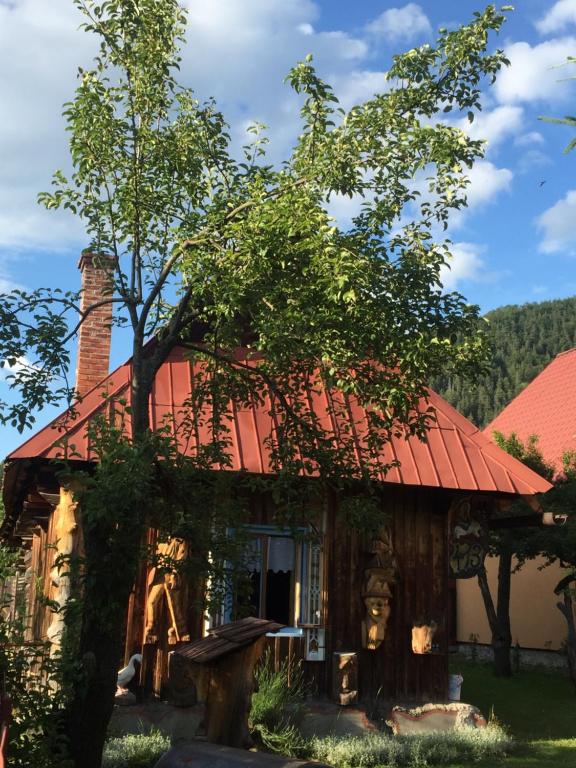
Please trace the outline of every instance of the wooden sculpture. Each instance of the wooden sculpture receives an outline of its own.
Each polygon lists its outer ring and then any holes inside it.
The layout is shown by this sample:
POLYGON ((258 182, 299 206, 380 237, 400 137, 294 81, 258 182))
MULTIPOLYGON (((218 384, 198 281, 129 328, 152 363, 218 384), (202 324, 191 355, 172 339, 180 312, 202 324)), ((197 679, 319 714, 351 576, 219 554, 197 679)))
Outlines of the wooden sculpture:
POLYGON ((47 636, 52 645, 51 653, 56 652, 61 643, 63 633, 65 626, 65 616, 63 610, 70 597, 70 564, 69 559, 75 550, 76 538, 78 523, 76 515, 76 504, 71 490, 60 488, 60 501, 54 511, 54 519, 52 531, 52 544, 54 548, 54 556, 53 565, 50 572, 51 599, 58 607, 53 614, 47 632, 47 636))
POLYGON ((164 604, 167 608, 169 618, 168 643, 173 645, 179 642, 186 642, 190 640, 186 617, 187 603, 187 592, 185 580, 178 570, 178 563, 184 560, 187 555, 187 544, 183 539, 173 538, 166 542, 162 542, 157 546, 158 565, 151 569, 148 579, 149 588, 146 605, 145 644, 157 643, 159 636, 159 628, 162 622, 164 604), (169 563, 174 563, 172 569, 169 563))
POLYGON ((432 653, 433 639, 437 629, 437 625, 435 621, 426 622, 423 620, 419 620, 414 623, 412 630, 412 651, 416 654, 427 654, 432 653))
POLYGON ((335 652, 333 656, 333 672, 332 685, 333 697, 336 702, 341 705, 348 705, 353 703, 357 700, 358 694, 358 657, 356 653, 352 652, 335 652))
POLYGON ((377 539, 373 539, 370 559, 364 572, 365 576, 363 597, 366 613, 362 625, 362 647, 368 650, 374 650, 379 647, 385 638, 387 626, 391 611, 391 601, 393 597, 390 586, 396 581, 397 566, 392 547, 390 534, 388 530, 382 528, 377 539))

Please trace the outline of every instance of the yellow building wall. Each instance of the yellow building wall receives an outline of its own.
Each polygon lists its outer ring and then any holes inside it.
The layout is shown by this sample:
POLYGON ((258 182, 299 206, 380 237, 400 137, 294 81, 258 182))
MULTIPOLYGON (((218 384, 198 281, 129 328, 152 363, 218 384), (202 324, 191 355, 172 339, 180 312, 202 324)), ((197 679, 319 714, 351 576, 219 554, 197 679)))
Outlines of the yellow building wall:
MULTIPOLYGON (((559 599, 553 591, 558 582, 567 572, 556 563, 539 572, 538 568, 543 562, 542 557, 527 562, 517 573, 512 574, 510 610, 512 642, 526 648, 553 650, 559 650, 565 641, 567 630, 566 621, 556 606, 559 599)), ((475 635, 477 642, 490 644, 491 635, 481 594, 476 577, 469 579, 458 579, 456 583, 457 631, 457 641, 462 642, 472 642, 475 635)), ((495 604, 497 593, 497 574, 498 558, 489 557, 485 560, 490 588, 495 604)))

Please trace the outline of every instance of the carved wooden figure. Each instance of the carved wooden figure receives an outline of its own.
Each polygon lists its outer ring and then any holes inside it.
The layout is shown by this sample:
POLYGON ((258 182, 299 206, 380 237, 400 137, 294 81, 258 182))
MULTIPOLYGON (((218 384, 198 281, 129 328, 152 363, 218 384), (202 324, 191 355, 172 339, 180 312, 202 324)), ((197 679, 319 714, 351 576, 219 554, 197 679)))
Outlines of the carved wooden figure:
POLYGON ((365 649, 374 650, 379 647, 385 638, 387 626, 391 610, 390 601, 392 596, 390 592, 388 596, 380 595, 365 595, 364 600, 366 608, 366 615, 362 623, 362 644, 365 649))
POLYGON ((364 587, 362 595, 366 611, 365 617, 362 623, 362 647, 368 650, 376 650, 385 639, 387 626, 391 611, 391 601, 393 596, 390 587, 396 580, 397 566, 392 547, 390 534, 386 529, 382 529, 378 538, 372 542, 371 557, 364 572, 365 576, 364 587))
POLYGON ((169 570, 169 562, 177 563, 185 559, 187 555, 187 543, 180 538, 174 538, 166 542, 161 542, 156 549, 161 564, 151 569, 148 579, 149 588, 146 605, 145 644, 157 643, 162 619, 162 614, 165 604, 168 611, 169 622, 168 637, 168 643, 173 645, 179 642, 190 640, 186 617, 187 601, 187 592, 185 580, 176 568, 169 570), (167 563, 165 568, 163 561, 167 563))
POLYGON ((433 620, 427 623, 419 620, 414 623, 412 630, 412 651, 416 654, 428 654, 432 652, 433 639, 437 629, 437 624, 433 620))
POLYGON ((333 697, 336 702, 341 705, 348 705, 356 701, 358 696, 358 658, 356 653, 352 652, 336 652, 333 656, 333 674, 332 685, 333 697))
POLYGON ((62 611, 70 597, 70 564, 67 560, 74 552, 78 527, 76 512, 77 505, 73 497, 72 491, 61 487, 59 502, 54 512, 53 537, 52 544, 55 548, 54 555, 54 564, 50 570, 51 599, 59 605, 59 610, 53 613, 47 632, 47 636, 52 645, 53 653, 60 646, 65 625, 65 617, 62 611))

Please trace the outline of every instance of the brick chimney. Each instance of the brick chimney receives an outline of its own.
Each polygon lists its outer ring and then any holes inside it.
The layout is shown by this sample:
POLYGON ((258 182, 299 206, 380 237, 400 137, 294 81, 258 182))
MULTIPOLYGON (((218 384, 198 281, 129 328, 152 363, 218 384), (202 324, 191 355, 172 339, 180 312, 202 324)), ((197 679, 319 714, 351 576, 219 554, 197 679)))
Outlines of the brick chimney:
MULTIPOLYGON (((112 303, 98 307, 90 312, 80 327, 79 334, 76 375, 76 391, 79 396, 83 396, 109 374, 109 364, 111 339, 112 303)), ((113 289, 113 272, 115 265, 115 258, 108 255, 83 252, 78 265, 82 276, 82 287, 81 308, 83 312, 96 303, 112 295, 113 289)))

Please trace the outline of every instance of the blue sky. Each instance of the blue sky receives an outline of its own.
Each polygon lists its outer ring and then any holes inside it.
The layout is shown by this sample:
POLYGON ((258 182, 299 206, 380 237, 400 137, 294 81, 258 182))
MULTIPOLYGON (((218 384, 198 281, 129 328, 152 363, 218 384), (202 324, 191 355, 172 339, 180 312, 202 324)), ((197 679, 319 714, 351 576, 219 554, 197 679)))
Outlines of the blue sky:
MULTIPOLYGON (((449 234, 454 243, 452 270, 445 275, 445 285, 459 290, 485 311, 498 306, 576 295, 576 152, 565 156, 562 151, 572 136, 570 129, 541 122, 537 116, 574 114, 576 82, 567 79, 575 70, 554 68, 576 53, 576 0, 523 0, 516 4, 500 37, 490 43, 506 49, 512 64, 485 95, 483 115, 471 126, 475 136, 488 141, 486 158, 472 171, 468 210, 454 221, 449 234)), ((465 23, 482 4, 468 0, 425 0, 407 3, 391 0, 186 0, 190 21, 181 79, 202 97, 215 96, 231 124, 233 136, 240 140, 247 124, 254 119, 267 123, 277 158, 287 153, 297 130, 298 103, 282 81, 292 64, 312 51, 320 73, 333 84, 345 107, 361 101, 382 87, 392 54, 434 40, 436 28, 465 23)), ((74 92, 76 67, 89 64, 92 51, 90 38, 78 30, 80 19, 71 0, 0 0, 0 291, 15 287, 57 286, 74 289, 78 284, 77 257, 85 242, 81 227, 70 215, 43 211, 36 203, 36 193, 49 187, 52 170, 68 168, 67 141, 60 107, 74 92)), ((23 440, 10 430, 1 430, 0 454, 23 440)), ((343 221, 353 213, 354 203, 341 203, 335 212, 343 221)), ((115 343, 112 362, 119 363, 128 355, 123 343, 115 343)), ((0 398, 6 388, 0 381, 0 398)))

